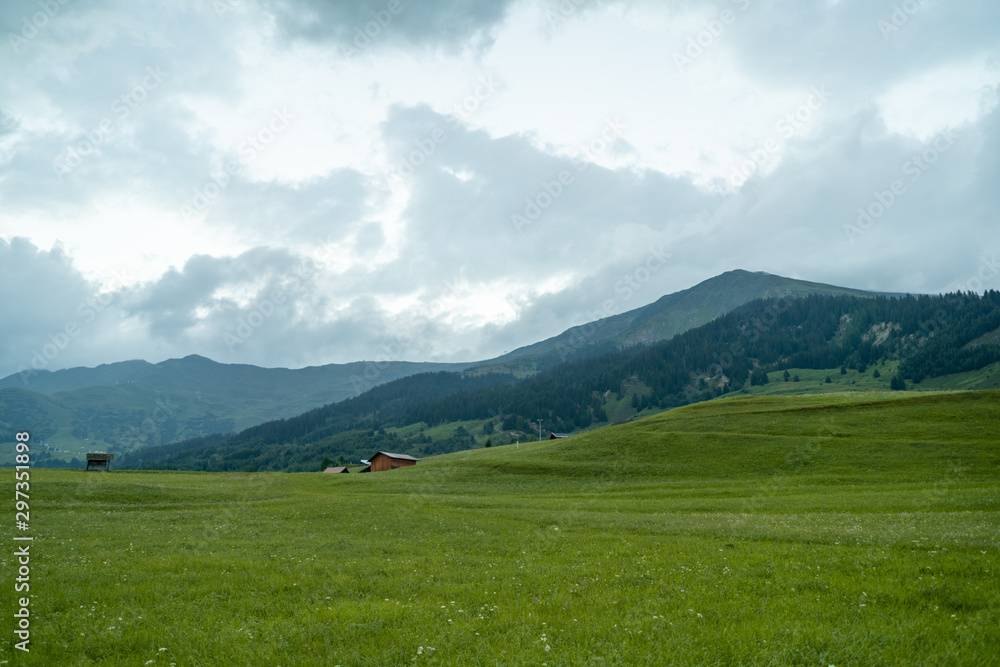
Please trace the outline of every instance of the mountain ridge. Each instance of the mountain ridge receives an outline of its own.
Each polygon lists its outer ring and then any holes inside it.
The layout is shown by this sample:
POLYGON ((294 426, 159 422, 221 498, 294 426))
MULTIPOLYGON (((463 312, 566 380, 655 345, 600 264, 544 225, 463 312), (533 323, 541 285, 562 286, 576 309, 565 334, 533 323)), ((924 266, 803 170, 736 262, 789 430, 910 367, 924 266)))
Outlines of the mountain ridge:
POLYGON ((985 343, 969 348, 966 344, 1000 328, 1000 291, 983 295, 959 294, 899 298, 843 296, 815 294, 800 298, 756 300, 703 326, 653 346, 631 348, 560 365, 521 381, 455 388, 429 397, 432 378, 415 376, 382 386, 349 401, 324 407, 292 419, 264 424, 220 440, 187 442, 143 452, 122 461, 124 467, 148 466, 182 470, 242 470, 301 471, 316 469, 322 458, 355 460, 377 449, 421 456, 534 439, 535 428, 564 433, 597 428, 693 403, 779 384, 787 394, 826 393, 832 391, 883 391, 926 388, 996 388, 994 374, 1000 366, 1000 344, 985 343), (871 335, 879 330, 891 332, 881 339, 871 335))
MULTIPOLYGON (((101 446, 120 451, 204 436, 218 432, 234 432, 277 419, 285 419, 359 395, 376 386, 399 379, 441 371, 486 377, 486 382, 501 382, 500 374, 517 380, 567 361, 590 358, 613 351, 654 344, 709 321, 756 298, 813 294, 845 294, 871 297, 875 293, 742 270, 732 270, 660 298, 650 304, 568 329, 560 334, 486 361, 448 364, 412 362, 355 362, 292 369, 221 363, 196 354, 155 363, 135 359, 88 368, 83 367, 12 375, 0 380, 0 427, 29 423, 28 415, 35 415, 40 437, 52 439, 53 446, 61 456, 101 446), (48 397, 45 402, 31 394, 48 397)), ((417 394, 444 391, 440 380, 431 377, 408 386, 417 394)), ((450 382, 447 391, 459 391, 460 382, 450 382)))

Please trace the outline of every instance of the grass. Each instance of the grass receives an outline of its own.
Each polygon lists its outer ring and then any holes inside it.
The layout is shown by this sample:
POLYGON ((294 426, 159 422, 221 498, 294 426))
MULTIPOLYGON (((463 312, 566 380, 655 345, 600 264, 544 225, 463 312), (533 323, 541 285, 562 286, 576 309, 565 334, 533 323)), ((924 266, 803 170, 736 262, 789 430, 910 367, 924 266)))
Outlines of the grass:
MULTIPOLYGON (((423 459, 416 467, 369 475, 32 471, 32 652, 15 652, 5 630, 0 659, 21 664, 460 665, 995 665, 1000 648, 1000 446, 1000 392, 861 392, 798 397, 754 396, 724 398, 563 440, 490 448, 423 459)), ((6 579, 13 582, 15 565, 9 548, 1 558, 6 579)), ((10 620, 15 596, 9 587, 1 613, 10 620)))
MULTIPOLYGON (((800 382, 783 381, 783 371, 775 371, 768 374, 769 384, 753 387, 747 385, 738 393, 745 395, 804 395, 852 392, 889 391, 891 378, 896 372, 898 362, 891 361, 884 364, 870 367, 863 373, 848 368, 846 374, 841 374, 839 369, 788 369, 790 379, 798 375, 800 382), (880 377, 875 378, 872 372, 879 369, 880 377), (832 382, 825 382, 828 376, 832 382)), ((987 366, 979 370, 926 379, 917 385, 907 380, 908 391, 983 390, 1000 389, 1000 363, 987 366)))

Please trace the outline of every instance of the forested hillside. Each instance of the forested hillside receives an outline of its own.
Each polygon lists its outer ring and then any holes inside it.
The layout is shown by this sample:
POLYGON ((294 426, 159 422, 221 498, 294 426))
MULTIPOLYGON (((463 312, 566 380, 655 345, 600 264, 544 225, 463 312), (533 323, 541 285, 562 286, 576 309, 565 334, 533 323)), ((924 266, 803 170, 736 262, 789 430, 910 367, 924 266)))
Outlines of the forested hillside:
POLYGON ((266 423, 212 444, 192 442, 142 454, 153 466, 195 469, 314 469, 319 458, 356 457, 380 448, 423 455, 464 448, 473 444, 463 423, 475 422, 491 432, 531 433, 536 429, 570 432, 610 422, 607 406, 629 400, 635 409, 664 409, 706 400, 766 381, 768 372, 790 369, 839 369, 876 373, 888 362, 899 371, 891 384, 897 389, 937 376, 974 370, 1000 360, 1000 347, 991 333, 1000 329, 1000 291, 983 294, 954 294, 941 297, 865 297, 810 295, 802 298, 758 300, 664 343, 609 353, 598 357, 566 363, 519 382, 502 375, 426 374, 390 383, 354 399, 317 409, 295 418, 266 423))
POLYGON ((766 372, 790 368, 823 369, 846 367, 865 372, 869 366, 886 361, 898 361, 901 379, 920 383, 924 378, 977 369, 1000 360, 1000 348, 994 343, 969 345, 972 341, 1000 327, 1000 291, 983 296, 954 294, 944 297, 837 297, 813 295, 804 298, 756 301, 662 344, 637 351, 628 351, 563 365, 513 386, 500 386, 416 405, 409 409, 403 422, 437 423, 504 415, 506 427, 519 428, 536 415, 545 418, 544 427, 559 431, 577 430, 606 419, 601 407, 609 392, 620 398, 632 385, 640 407, 668 408, 708 399, 742 388, 745 383, 762 380, 766 372))

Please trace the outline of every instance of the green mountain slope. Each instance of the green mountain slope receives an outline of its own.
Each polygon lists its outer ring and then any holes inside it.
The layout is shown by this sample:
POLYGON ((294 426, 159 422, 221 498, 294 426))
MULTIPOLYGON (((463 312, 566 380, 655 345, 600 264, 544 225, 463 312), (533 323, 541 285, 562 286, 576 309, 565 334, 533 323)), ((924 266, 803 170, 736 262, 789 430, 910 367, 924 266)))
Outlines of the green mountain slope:
POLYGON ((992 366, 1000 362, 1000 345, 966 345, 1000 325, 1000 292, 990 292, 981 297, 972 294, 905 298, 813 295, 751 302, 705 325, 657 345, 634 347, 562 364, 517 382, 492 380, 510 376, 470 374, 459 382, 427 376, 415 376, 379 387, 359 397, 286 420, 264 424, 235 435, 224 444, 195 442, 141 455, 145 465, 193 470, 312 470, 323 457, 356 461, 366 447, 422 456, 490 444, 500 445, 534 436, 536 428, 554 432, 581 431, 736 392, 807 394, 840 391, 992 386, 992 366))
MULTIPOLYGON (((139 360, 54 371, 30 371, 0 379, 0 388, 25 390, 51 397, 59 415, 46 418, 44 431, 56 456, 69 457, 98 448, 120 451, 203 436, 212 433, 236 431, 271 420, 291 417, 320 406, 338 402, 398 378, 440 371, 460 372, 474 365, 397 362, 336 364, 293 370, 220 363, 195 355, 154 364, 139 360)), ((566 331, 559 336, 520 349, 494 360, 476 363, 475 374, 510 373, 523 378, 567 359, 587 358, 608 351, 661 341, 698 326, 758 297, 816 294, 868 294, 863 292, 758 273, 731 271, 680 292, 665 296, 653 304, 566 331)), ((34 423, 22 407, 22 403, 0 395, 0 416, 15 429, 34 423)))
POLYGON ((1000 452, 995 435, 1000 431, 1000 391, 902 393, 875 391, 807 396, 732 396, 675 409, 636 421, 562 439, 468 451, 426 459, 442 479, 460 485, 459 477, 485 478, 499 474, 523 479, 600 481, 655 480, 662 482, 686 480, 747 479, 807 473, 813 481, 919 481, 935 470, 944 470, 949 459, 962 459, 968 479, 995 480, 1000 468, 1000 452))

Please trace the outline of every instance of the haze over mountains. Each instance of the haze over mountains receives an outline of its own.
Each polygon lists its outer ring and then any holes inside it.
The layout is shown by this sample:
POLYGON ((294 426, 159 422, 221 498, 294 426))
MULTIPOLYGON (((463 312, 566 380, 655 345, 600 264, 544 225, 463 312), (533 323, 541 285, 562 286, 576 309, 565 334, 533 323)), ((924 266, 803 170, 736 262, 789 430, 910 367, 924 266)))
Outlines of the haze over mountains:
POLYGON ((490 382, 501 382, 500 375, 519 380, 567 361, 584 359, 613 351, 654 344, 704 324, 755 299, 821 294, 872 296, 867 292, 745 271, 731 271, 640 308, 608 316, 491 360, 453 364, 419 363, 386 359, 292 370, 219 363, 195 355, 154 364, 139 360, 112 363, 93 368, 77 368, 16 374, 0 380, 0 429, 14 428, 15 423, 33 423, 38 440, 48 442, 55 457, 68 459, 85 451, 102 448, 120 452, 218 433, 233 432, 270 420, 286 418, 358 395, 379 385, 416 374, 441 371, 494 377, 490 382))

